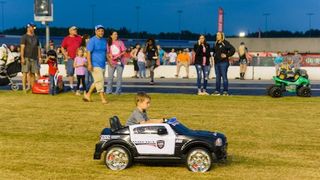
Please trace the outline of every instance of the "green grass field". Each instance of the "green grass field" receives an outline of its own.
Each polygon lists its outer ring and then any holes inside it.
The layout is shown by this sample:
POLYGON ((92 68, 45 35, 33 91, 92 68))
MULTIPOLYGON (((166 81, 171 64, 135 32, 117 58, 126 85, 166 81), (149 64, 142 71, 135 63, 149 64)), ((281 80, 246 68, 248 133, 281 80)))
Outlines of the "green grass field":
POLYGON ((124 124, 134 107, 133 94, 127 94, 119 96, 109 96, 110 103, 106 105, 101 104, 96 94, 93 98, 96 102, 86 103, 82 102, 81 98, 69 93, 62 94, 57 96, 25 94, 18 92, 0 91, 0 102, 1 106, 0 121, 0 179, 145 179, 239 179, 320 179, 320 98, 310 98, 288 97, 273 99, 269 97, 255 96, 208 97, 191 95, 152 94, 152 105, 148 112, 149 117, 158 118, 175 116, 190 128, 222 132, 227 135, 229 143, 229 161, 225 164, 215 164, 209 172, 201 174, 189 172, 185 166, 150 166, 143 164, 135 164, 127 170, 117 172, 107 169, 102 162, 93 160, 93 152, 101 130, 107 123, 107 119, 113 115, 118 115, 124 124))

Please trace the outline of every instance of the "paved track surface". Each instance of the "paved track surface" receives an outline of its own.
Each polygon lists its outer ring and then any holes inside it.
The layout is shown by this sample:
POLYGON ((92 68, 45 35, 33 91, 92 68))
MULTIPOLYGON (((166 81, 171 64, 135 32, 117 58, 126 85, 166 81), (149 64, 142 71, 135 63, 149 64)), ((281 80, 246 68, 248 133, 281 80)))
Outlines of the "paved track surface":
MULTIPOLYGON (((149 79, 139 79, 129 78, 123 80, 123 93, 134 93, 138 91, 144 91, 150 93, 170 93, 193 94, 197 94, 196 79, 180 79, 176 78, 168 79, 156 79, 154 85, 149 85, 149 79)), ((229 93, 232 95, 266 95, 266 89, 269 85, 273 84, 272 80, 229 80, 229 93)), ((320 81, 313 81, 311 86, 312 90, 312 96, 320 96, 320 81)), ((211 93, 214 91, 215 85, 215 80, 210 78, 208 86, 208 92, 211 93)), ((0 86, 0 90, 10 90, 10 86, 0 86)), ((19 84, 21 90, 21 81, 18 77, 13 80, 19 84)), ((64 79, 67 87, 68 87, 68 82, 64 79)), ((296 95, 294 94, 286 93, 286 95, 296 95)), ((65 90, 68 91, 68 88, 65 90)), ((115 84, 114 89, 115 91, 115 84)))

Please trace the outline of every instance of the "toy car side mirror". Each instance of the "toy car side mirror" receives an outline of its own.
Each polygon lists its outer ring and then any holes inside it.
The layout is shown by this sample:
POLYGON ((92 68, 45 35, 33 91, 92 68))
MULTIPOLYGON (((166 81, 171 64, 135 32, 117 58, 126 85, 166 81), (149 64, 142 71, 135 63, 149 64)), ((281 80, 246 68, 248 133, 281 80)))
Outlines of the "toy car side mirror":
POLYGON ((168 134, 167 129, 165 128, 160 128, 157 130, 157 134, 160 135, 164 135, 168 134))

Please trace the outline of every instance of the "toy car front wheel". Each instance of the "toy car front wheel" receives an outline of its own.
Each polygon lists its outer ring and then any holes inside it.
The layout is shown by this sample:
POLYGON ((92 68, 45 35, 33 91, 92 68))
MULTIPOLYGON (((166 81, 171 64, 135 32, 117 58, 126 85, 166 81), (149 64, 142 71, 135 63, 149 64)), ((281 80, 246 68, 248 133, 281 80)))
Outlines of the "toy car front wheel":
POLYGON ((193 172, 204 172, 209 171, 212 165, 212 158, 210 153, 206 149, 202 148, 194 148, 189 151, 187 155, 186 164, 189 170, 193 172))
POLYGON ((298 89, 298 95, 302 97, 311 97, 311 91, 310 87, 302 87, 298 89))
POLYGON ((270 91, 270 96, 273 97, 277 98, 278 97, 282 97, 282 89, 279 87, 273 87, 270 91))
POLYGON ((131 153, 123 146, 119 145, 116 145, 109 147, 106 152, 105 159, 105 163, 108 168, 112 170, 122 170, 130 166, 132 162, 132 160, 131 153))

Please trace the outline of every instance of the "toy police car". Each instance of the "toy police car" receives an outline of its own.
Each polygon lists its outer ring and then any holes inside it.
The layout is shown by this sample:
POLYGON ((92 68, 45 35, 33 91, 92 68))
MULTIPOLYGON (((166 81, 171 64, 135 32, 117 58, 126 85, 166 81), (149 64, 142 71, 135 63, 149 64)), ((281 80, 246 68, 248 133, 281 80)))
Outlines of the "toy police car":
POLYGON ((101 159, 101 155, 105 151, 104 161, 107 167, 113 170, 122 170, 128 167, 135 161, 149 162, 153 160, 159 161, 160 160, 165 161, 186 163, 189 170, 195 172, 207 172, 211 167, 213 162, 226 160, 227 156, 227 139, 225 135, 220 133, 214 132, 195 130, 189 129, 174 118, 168 119, 165 123, 159 124, 140 124, 123 127, 120 123, 119 118, 115 116, 110 119, 110 128, 103 129, 100 137, 100 141, 96 145, 94 156, 96 160, 101 159))

